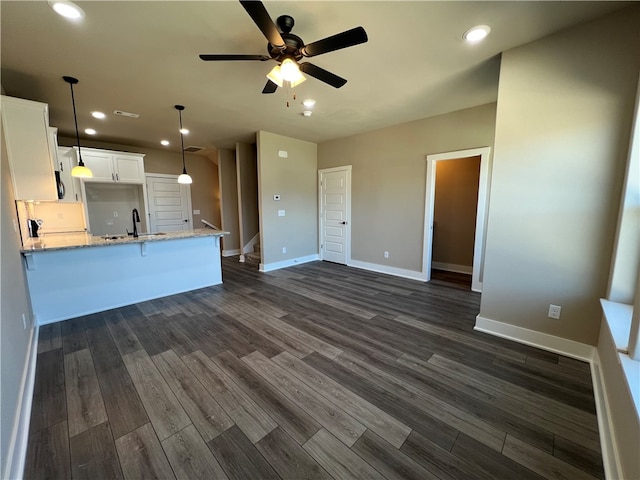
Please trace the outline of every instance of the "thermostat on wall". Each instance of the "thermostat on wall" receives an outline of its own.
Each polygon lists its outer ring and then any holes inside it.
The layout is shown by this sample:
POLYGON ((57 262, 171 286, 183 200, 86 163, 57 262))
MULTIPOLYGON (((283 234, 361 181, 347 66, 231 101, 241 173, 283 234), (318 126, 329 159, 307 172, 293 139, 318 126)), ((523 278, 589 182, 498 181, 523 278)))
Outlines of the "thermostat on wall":
POLYGON ((275 201, 279 201, 281 198, 279 194, 275 194, 274 196, 273 194, 273 200, 275 201))
POLYGON ((288 152, 284 150, 279 150, 278 152, 278 156, 281 158, 288 158, 288 152))

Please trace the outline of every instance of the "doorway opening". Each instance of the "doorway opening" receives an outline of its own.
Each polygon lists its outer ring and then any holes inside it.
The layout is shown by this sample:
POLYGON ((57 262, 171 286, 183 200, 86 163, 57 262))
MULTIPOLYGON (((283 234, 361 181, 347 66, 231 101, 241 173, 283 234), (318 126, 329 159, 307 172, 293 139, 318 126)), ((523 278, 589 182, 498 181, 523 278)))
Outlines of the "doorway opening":
POLYGON ((432 267, 455 272, 471 274, 471 290, 478 292, 482 292, 482 276, 484 247, 490 147, 484 147, 432 155, 427 155, 427 172, 425 206, 425 226, 423 252, 423 272, 426 281, 431 280, 431 271, 432 267), (446 182, 435 182, 438 176, 446 182), (437 195, 435 189, 441 183, 437 195), (478 169, 474 177, 473 169, 478 169))

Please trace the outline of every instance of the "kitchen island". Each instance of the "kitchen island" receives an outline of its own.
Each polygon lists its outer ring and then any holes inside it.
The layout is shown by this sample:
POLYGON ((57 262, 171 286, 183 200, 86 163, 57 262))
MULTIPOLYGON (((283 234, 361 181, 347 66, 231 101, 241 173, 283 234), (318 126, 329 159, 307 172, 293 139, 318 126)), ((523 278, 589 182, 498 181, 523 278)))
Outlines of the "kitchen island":
POLYGON ((41 238, 28 239, 21 250, 24 260, 35 323, 41 325, 89 314, 222 283, 220 251, 220 238, 228 232, 208 229, 160 234, 142 234, 138 237, 119 235, 98 237, 83 233, 45 235, 41 238))

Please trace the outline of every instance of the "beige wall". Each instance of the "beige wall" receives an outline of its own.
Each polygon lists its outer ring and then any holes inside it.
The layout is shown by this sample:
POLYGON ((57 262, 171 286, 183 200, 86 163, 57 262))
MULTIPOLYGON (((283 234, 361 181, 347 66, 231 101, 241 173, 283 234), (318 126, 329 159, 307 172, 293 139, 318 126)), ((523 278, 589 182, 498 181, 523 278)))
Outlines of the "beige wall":
POLYGON ((638 7, 586 24, 504 53, 501 68, 481 310, 481 317, 593 345, 597 343, 601 314, 598 300, 605 295, 631 126, 640 61, 639 11, 638 7), (562 306, 561 320, 546 318, 550 303, 562 306))
POLYGON ((9 450, 15 423, 19 420, 22 378, 29 360, 29 340, 33 333, 31 309, 20 250, 21 244, 19 233, 14 229, 14 221, 17 222, 15 203, 3 133, 0 131, 1 149, 1 165, 0 204, 1 214, 0 229, 1 235, 0 244, 1 248, 0 311, 0 364, 2 383, 0 398, 1 423, 0 450, 0 477, 5 478, 13 477, 7 470, 9 450), (27 320, 27 329, 23 327, 22 317, 23 313, 27 320))
POLYGON ((260 227, 262 250, 262 263, 266 265, 270 264, 318 254, 317 187, 317 144, 261 131, 257 135, 260 220, 260 227), (281 158, 278 153, 281 149, 288 152, 288 158, 281 158), (273 201, 274 194, 282 196, 280 201, 273 201), (285 210, 285 216, 278 216, 278 210, 285 210), (287 253, 282 253, 283 246, 287 249, 287 253))
POLYGON ((460 266, 472 268, 473 262, 474 244, 480 170, 480 156, 466 158, 440 161, 436 162, 433 247, 432 261, 453 266, 460 266))
MULTIPOLYGON (((200 210, 200 215, 193 215, 193 222, 194 228, 202 228, 201 219, 207 220, 215 225, 220 225, 220 198, 217 166, 209 157, 186 153, 185 158, 186 167, 189 174, 193 179, 193 183, 190 188, 191 192, 192 210, 200 210)), ((182 171, 182 158, 179 152, 165 150, 144 148, 125 145, 83 140, 81 144, 82 146, 145 154, 144 161, 145 173, 154 173, 179 175, 182 171)), ((75 145, 75 139, 59 138, 59 145, 70 146, 75 145)))
POLYGON ((257 154, 255 145, 238 143, 236 146, 236 159, 240 223, 241 239, 240 243, 243 248, 252 240, 259 230, 258 198, 257 154))
POLYGON ((219 187, 221 203, 221 228, 230 234, 223 236, 223 254, 227 255, 236 249, 238 252, 234 254, 239 254, 240 245, 237 177, 235 150, 219 149, 218 154, 219 187))
POLYGON ((352 259, 419 272, 422 268, 426 174, 426 155, 493 145, 495 122, 495 103, 468 109, 323 143, 318 146, 318 169, 352 164, 352 259), (389 251, 389 259, 383 259, 383 251, 389 251))

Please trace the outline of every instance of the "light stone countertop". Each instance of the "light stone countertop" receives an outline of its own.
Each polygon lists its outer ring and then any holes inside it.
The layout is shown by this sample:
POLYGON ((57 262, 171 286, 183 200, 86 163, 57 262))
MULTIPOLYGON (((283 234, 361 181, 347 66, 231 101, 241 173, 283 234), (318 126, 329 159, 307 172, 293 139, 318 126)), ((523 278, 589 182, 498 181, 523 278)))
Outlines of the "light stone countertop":
POLYGON ((163 241, 210 236, 222 236, 230 233, 229 232, 206 228, 186 231, 150 234, 141 234, 136 238, 130 235, 116 235, 94 236, 88 233, 83 232, 63 233, 56 233, 44 234, 37 238, 27 238, 20 253, 29 253, 45 251, 108 246, 125 244, 163 241))

